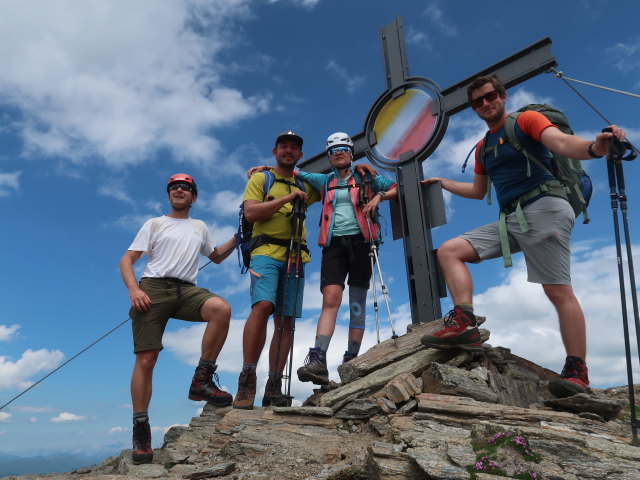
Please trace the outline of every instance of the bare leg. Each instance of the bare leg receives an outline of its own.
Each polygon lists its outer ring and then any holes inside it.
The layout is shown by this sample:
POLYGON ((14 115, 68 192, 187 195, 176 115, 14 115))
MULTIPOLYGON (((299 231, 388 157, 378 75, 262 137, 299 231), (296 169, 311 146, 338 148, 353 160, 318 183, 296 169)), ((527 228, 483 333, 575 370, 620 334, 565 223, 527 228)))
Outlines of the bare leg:
POLYGON ((202 306, 200 310, 200 314, 202 318, 207 324, 202 340, 202 358, 208 360, 215 362, 225 342, 228 332, 231 313, 230 305, 223 299, 219 297, 214 297, 207 300, 202 306))
POLYGON ((260 301, 253 305, 251 312, 245 324, 243 335, 243 358, 245 363, 250 363, 257 364, 266 340, 267 321, 273 310, 273 303, 266 301, 260 301))
POLYGON ((454 305, 465 304, 471 304, 473 296, 473 282, 466 263, 477 261, 479 257, 476 251, 468 241, 458 237, 446 241, 440 246, 437 253, 439 264, 443 271, 446 283, 450 293, 454 305))
POLYGON ((572 286, 568 285, 542 285, 545 293, 554 306, 558 314, 561 335, 567 355, 578 357, 586 361, 586 324, 584 314, 578 301, 573 292, 572 286))
POLYGON ((323 300, 322 308, 317 326, 316 335, 323 335, 331 338, 335 329, 337 314, 342 300, 343 290, 343 285, 327 285, 322 288, 323 300))
POLYGON ((149 405, 152 392, 152 382, 153 370, 159 354, 159 350, 137 352, 131 380, 131 394, 133 411, 138 412, 148 410, 149 405))

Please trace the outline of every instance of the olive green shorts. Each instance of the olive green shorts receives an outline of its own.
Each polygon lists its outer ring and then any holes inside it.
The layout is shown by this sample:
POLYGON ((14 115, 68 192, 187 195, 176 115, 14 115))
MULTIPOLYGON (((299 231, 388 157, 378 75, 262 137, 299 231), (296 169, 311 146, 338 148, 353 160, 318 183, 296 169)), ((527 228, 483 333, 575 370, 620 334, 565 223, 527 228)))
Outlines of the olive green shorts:
POLYGON ((134 353, 151 350, 159 350, 163 349, 162 338, 167 322, 171 318, 195 322, 203 322, 199 312, 201 307, 208 299, 218 296, 205 289, 172 279, 156 278, 143 278, 140 282, 140 287, 150 298, 152 305, 150 310, 146 312, 139 312, 132 307, 129 313, 132 323, 134 353))

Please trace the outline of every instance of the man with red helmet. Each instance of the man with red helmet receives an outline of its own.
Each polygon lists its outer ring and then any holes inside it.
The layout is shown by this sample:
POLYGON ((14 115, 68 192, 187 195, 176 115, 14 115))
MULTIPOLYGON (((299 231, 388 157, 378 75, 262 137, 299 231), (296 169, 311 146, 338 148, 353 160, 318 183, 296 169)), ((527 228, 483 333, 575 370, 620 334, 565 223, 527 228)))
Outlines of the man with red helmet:
POLYGON ((133 411, 133 444, 132 459, 135 464, 151 462, 153 456, 148 411, 152 389, 152 375, 162 344, 162 336, 169 318, 207 323, 202 339, 200 360, 192 380, 188 396, 190 400, 205 401, 218 407, 232 403, 232 396, 217 386, 216 359, 227 337, 231 311, 229 304, 223 299, 203 288, 195 287, 199 255, 204 255, 218 265, 234 250, 235 241, 233 237, 218 248, 214 245, 205 222, 189 217, 190 209, 197 198, 197 184, 190 175, 179 173, 171 177, 167 186, 168 199, 171 206, 171 214, 150 219, 144 224, 120 262, 121 275, 129 291, 134 347, 136 358, 131 380, 131 391, 133 411), (148 254, 149 258, 140 282, 136 281, 133 265, 144 254, 148 254))

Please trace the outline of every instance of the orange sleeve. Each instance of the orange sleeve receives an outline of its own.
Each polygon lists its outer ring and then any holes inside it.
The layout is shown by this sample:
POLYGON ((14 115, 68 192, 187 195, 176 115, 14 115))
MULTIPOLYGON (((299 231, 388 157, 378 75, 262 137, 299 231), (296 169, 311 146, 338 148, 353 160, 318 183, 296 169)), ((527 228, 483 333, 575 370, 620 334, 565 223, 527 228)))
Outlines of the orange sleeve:
POLYGON ((484 142, 484 138, 477 143, 475 151, 475 160, 474 173, 478 175, 486 175, 485 169, 483 167, 480 161, 479 160, 479 154, 481 150, 482 146, 484 142))
POLYGON ((552 123, 541 113, 534 111, 525 111, 518 116, 517 120, 517 124, 523 132, 533 138, 536 142, 540 142, 542 132, 549 127, 557 127, 552 123))

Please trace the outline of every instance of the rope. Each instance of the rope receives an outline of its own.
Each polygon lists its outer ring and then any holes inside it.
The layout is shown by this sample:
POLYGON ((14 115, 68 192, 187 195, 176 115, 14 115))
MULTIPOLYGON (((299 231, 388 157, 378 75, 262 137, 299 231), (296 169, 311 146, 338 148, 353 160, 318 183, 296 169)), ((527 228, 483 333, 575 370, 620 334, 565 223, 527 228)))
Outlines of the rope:
POLYGON ((622 94, 630 96, 636 98, 640 98, 640 94, 637 94, 604 86, 591 83, 579 80, 564 76, 563 72, 559 72, 554 69, 551 70, 555 72, 556 77, 589 86, 602 89, 608 91, 622 94))
POLYGON ((58 367, 46 375, 29 387, 17 395, 0 407, 0 410, 4 409, 7 406, 24 394, 39 384, 47 378, 65 366, 86 351, 120 327, 130 320, 130 318, 128 318, 125 320, 82 350, 58 367))
MULTIPOLYGON (((597 85, 565 77, 562 72, 557 71, 554 67, 550 71, 554 72, 556 78, 563 80, 566 85, 572 90, 588 105, 595 111, 597 115, 604 120, 607 124, 611 125, 614 123, 609 120, 590 102, 574 87, 567 81, 569 80, 602 89, 635 97, 640 98, 640 95, 638 95, 627 92, 597 85)), ((626 141, 635 152, 640 154, 640 150, 627 140, 626 141)))
MULTIPOLYGON (((130 318, 128 318, 116 326, 96 340, 62 364, 53 370, 26 389, 17 395, 1 406, 0 405, 0 410, 4 409, 7 406, 36 386, 42 382, 47 378, 52 375, 56 372, 64 367, 83 353, 91 348, 106 337, 112 333, 130 320, 130 318)), ((199 271, 211 263, 213 262, 211 260, 205 264, 197 270, 199 271)))

